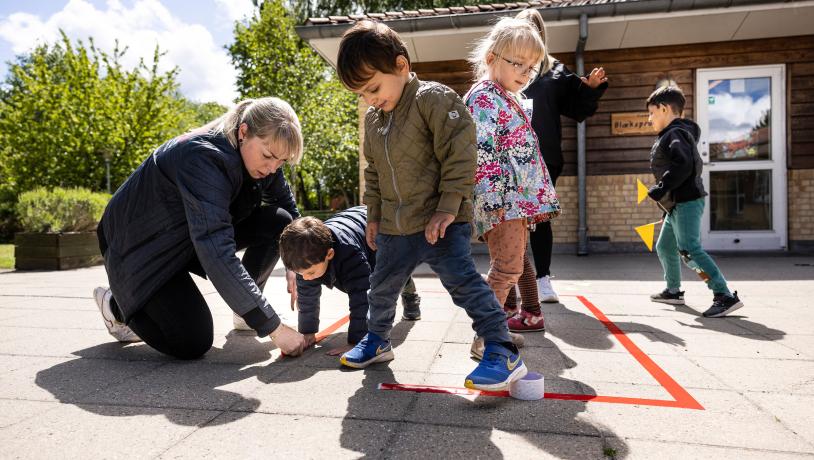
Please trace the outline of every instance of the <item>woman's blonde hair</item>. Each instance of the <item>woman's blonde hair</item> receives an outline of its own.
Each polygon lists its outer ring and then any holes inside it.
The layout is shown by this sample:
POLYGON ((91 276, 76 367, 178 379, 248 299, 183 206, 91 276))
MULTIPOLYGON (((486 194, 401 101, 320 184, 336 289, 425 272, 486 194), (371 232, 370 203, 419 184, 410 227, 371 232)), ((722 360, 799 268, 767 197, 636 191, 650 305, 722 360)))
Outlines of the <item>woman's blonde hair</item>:
POLYGON ((503 18, 495 24, 487 36, 480 40, 471 54, 469 60, 474 67, 476 79, 482 79, 488 72, 487 58, 490 53, 503 57, 508 51, 516 51, 521 50, 528 53, 534 63, 539 63, 545 54, 545 47, 538 33, 528 21, 515 18, 503 18))
POLYGON ((287 151, 278 153, 287 156, 286 162, 290 164, 296 164, 301 160, 303 149, 303 140, 300 123, 297 115, 291 106, 284 100, 274 97, 266 97, 255 99, 245 99, 239 102, 225 114, 195 131, 208 131, 218 134, 223 134, 234 148, 238 149, 238 129, 244 123, 248 126, 246 137, 256 136, 264 140, 281 145, 287 151))
POLYGON ((553 66, 555 58, 548 53, 547 36, 547 32, 544 20, 537 9, 529 8, 522 11, 516 15, 516 18, 529 22, 538 32, 545 47, 544 56, 541 63, 541 69, 539 74, 543 75, 549 71, 553 66))

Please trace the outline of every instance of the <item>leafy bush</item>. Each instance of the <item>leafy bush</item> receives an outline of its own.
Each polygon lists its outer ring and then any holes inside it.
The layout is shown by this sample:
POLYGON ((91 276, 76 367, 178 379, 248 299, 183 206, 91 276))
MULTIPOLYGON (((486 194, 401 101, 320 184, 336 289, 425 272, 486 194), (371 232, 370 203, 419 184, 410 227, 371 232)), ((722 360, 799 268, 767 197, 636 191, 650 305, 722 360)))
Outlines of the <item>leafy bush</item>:
POLYGON ((9 190, 0 187, 0 244, 13 241, 13 236, 15 232, 19 230, 15 209, 16 208, 17 196, 9 190))
POLYGON ((201 104, 185 100, 178 91, 177 76, 179 69, 174 68, 166 72, 159 71, 159 63, 162 53, 156 48, 152 60, 142 61, 133 69, 126 68, 123 63, 125 51, 116 47, 110 54, 95 48, 94 43, 72 42, 63 34, 61 40, 51 44, 42 44, 10 63, 7 77, 0 85, 0 192, 8 190, 15 196, 38 187, 83 187, 93 190, 106 190, 106 164, 109 164, 112 191, 116 189, 157 146, 173 137, 206 123, 226 111, 225 107, 210 103, 201 104))
POLYGON ((95 229, 111 196, 103 193, 95 193, 83 188, 55 188, 51 190, 44 188, 38 188, 20 195, 16 208, 18 219, 23 230, 29 232, 70 232, 91 231, 95 229))

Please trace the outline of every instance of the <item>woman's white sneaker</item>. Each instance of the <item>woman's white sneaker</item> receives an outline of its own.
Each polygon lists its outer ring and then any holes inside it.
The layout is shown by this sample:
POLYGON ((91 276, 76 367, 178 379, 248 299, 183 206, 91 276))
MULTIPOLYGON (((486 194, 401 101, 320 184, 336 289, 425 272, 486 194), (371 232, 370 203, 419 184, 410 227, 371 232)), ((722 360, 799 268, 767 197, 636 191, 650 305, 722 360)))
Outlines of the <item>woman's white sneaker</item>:
POLYGON ((559 297, 553 289, 550 280, 550 276, 544 276, 536 280, 538 291, 539 296, 541 301, 547 303, 554 303, 559 302, 559 297))
POLYGON ((120 342, 138 342, 143 341, 129 327, 115 318, 111 309, 111 303, 112 293, 109 288, 101 287, 96 287, 93 292, 95 301, 103 318, 103 320, 110 334, 120 342))

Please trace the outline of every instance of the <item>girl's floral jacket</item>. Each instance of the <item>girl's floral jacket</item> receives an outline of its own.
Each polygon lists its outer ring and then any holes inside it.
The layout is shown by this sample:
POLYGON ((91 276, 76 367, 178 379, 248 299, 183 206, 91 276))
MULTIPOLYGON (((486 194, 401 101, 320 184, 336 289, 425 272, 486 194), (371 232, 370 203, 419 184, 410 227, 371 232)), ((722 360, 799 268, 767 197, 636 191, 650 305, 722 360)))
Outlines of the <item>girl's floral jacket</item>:
POLYGON ((515 219, 526 219, 530 225, 552 219, 561 213, 559 201, 539 149, 539 144, 530 122, 530 116, 525 113, 518 100, 494 81, 482 80, 475 84, 466 95, 465 100, 476 124, 478 151, 477 167, 475 179, 474 202, 475 211, 474 222, 479 238, 502 222, 515 219))

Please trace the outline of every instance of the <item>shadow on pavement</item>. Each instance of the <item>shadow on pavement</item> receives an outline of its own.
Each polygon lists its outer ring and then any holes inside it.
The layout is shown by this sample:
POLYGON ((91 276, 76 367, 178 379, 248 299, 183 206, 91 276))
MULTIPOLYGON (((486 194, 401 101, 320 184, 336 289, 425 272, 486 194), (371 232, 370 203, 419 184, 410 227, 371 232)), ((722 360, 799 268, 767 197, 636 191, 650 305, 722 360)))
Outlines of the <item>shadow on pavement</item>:
POLYGON ((679 321, 678 323, 686 327, 736 335, 746 338, 763 341, 773 341, 780 340, 786 335, 785 331, 769 327, 762 324, 747 320, 744 316, 732 315, 721 318, 707 318, 702 316, 701 313, 686 305, 673 305, 675 311, 695 317, 693 321, 697 324, 689 324, 679 321))
MULTIPOLYGON (((448 458, 479 458, 502 459, 505 455, 498 444, 505 445, 506 439, 495 443, 495 437, 508 436, 512 438, 522 438, 523 442, 556 457, 566 459, 603 458, 607 446, 615 446, 614 458, 626 458, 627 444, 607 427, 594 424, 579 415, 585 411, 586 402, 577 401, 547 400, 529 402, 497 397, 464 397, 455 395, 386 391, 378 390, 378 384, 384 382, 398 383, 388 363, 374 365, 364 370, 365 376, 362 386, 349 399, 341 437, 342 447, 362 454, 362 458, 401 458, 405 457, 448 458), (383 444, 366 438, 370 430, 358 423, 358 414, 365 412, 371 401, 381 397, 382 392, 391 398, 412 397, 402 420, 393 433, 389 428, 395 425, 382 423, 381 431, 377 436, 387 438, 383 444), (583 438, 572 434, 580 434, 597 439, 603 447, 586 446, 583 438)), ((565 370, 577 365, 551 342, 543 338, 545 342, 524 350, 524 358, 527 363, 540 361, 530 353, 551 353, 556 359, 545 359, 546 365, 542 370, 546 378, 557 379, 557 388, 570 388, 569 392, 584 392, 591 395, 592 388, 580 382, 564 378, 565 370)), ((404 336, 395 330, 400 327, 410 327, 401 322, 394 329, 394 336, 404 336)), ((472 369, 478 364, 472 360, 472 369)))
POLYGON ((235 413, 234 417, 218 417, 207 423, 216 425, 227 419, 235 421, 249 414, 251 409, 259 407, 260 401, 221 388, 256 376, 263 367, 250 365, 268 360, 274 346, 269 342, 259 342, 255 336, 244 335, 231 331, 222 349, 214 347, 200 360, 190 361, 174 360, 151 349, 146 345, 128 346, 118 343, 106 343, 74 352, 79 358, 61 363, 37 373, 35 383, 52 394, 57 400, 103 416, 134 415, 132 409, 120 414, 115 407, 144 408, 146 414, 155 414, 157 409, 167 409, 164 415, 170 422, 180 425, 195 425, 194 417, 185 417, 184 410, 208 410, 220 412, 238 404, 246 410, 235 413))

